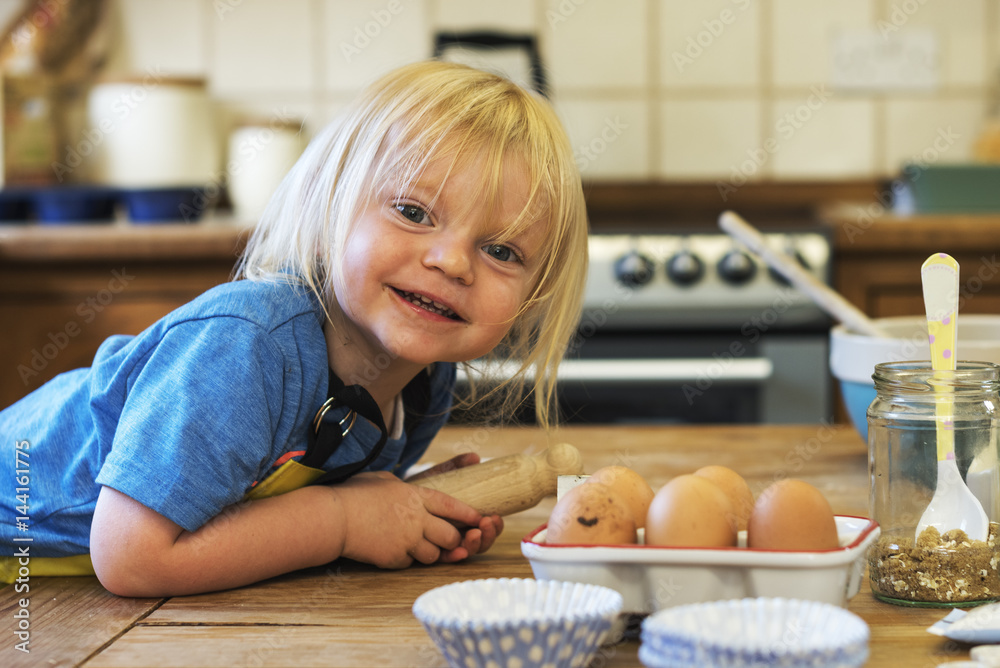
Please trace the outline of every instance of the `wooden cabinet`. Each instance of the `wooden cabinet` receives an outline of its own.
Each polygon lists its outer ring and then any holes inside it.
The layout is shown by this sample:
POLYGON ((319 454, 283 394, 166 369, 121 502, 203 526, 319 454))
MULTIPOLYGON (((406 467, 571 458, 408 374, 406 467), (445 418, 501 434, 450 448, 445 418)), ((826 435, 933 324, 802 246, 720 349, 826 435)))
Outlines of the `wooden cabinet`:
POLYGON ((825 218, 835 229, 834 287, 847 299, 873 318, 924 314, 924 308, 920 278, 920 266, 933 252, 944 252, 954 256, 960 266, 960 313, 1000 314, 1000 216, 918 216, 907 218, 885 216, 870 218, 860 209, 854 212, 842 210, 825 218))
POLYGON ((159 318, 213 286, 230 279, 236 259, 245 240, 246 230, 233 224, 205 222, 195 225, 130 226, 126 225, 45 227, 35 226, 0 226, 0 379, 0 408, 7 406, 61 372, 89 365, 100 343, 113 334, 137 334, 159 318))
MULTIPOLYGON (((159 318, 213 286, 230 279, 235 262, 248 234, 248 228, 225 220, 210 220, 191 225, 0 226, 0 408, 7 406, 62 371, 89 365, 100 343, 112 334, 136 334, 159 318)), ((961 263, 962 313, 1000 313, 1000 216, 869 217, 844 207, 822 214, 834 233, 834 287, 871 317, 923 314, 919 267, 936 250, 950 253, 961 263)), ((598 212, 615 210, 619 188, 591 189, 588 204, 598 212)), ((802 205, 816 194, 810 191, 800 196, 802 205)), ((639 204, 655 209, 648 197, 639 204)), ((755 200, 745 203, 752 211, 755 200)))

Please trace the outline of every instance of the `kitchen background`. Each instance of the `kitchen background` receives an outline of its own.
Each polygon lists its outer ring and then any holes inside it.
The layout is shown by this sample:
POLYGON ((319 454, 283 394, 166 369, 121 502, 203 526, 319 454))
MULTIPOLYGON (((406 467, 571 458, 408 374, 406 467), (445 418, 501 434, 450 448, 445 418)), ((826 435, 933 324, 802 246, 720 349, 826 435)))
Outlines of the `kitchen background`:
MULTIPOLYGON (((715 226, 721 210, 733 208, 767 233, 773 248, 791 253, 870 317, 922 314, 919 266, 931 252, 949 251, 964 267, 963 313, 1000 313, 1000 282, 995 254, 1000 224, 1000 0, 502 0, 0 0, 0 20, 10 38, 0 43, 0 65, 5 75, 5 195, 17 196, 10 156, 25 157, 41 145, 30 177, 49 181, 34 198, 37 213, 0 223, 0 321, 19 324, 0 331, 0 405, 5 406, 61 371, 88 365, 98 345, 110 334, 135 332, 230 276, 248 226, 304 140, 330 121, 361 87, 393 67, 432 56, 439 35, 488 31, 535 39, 551 98, 568 131, 583 175, 592 228, 588 303, 562 388, 574 400, 565 413, 590 419, 785 422, 847 419, 830 372, 830 318, 715 226), (122 201, 82 224, 74 209, 44 213, 41 206, 81 185, 113 185, 122 201), (144 188, 177 186, 198 205, 140 216, 144 188), (42 108, 49 101, 61 134, 55 143, 32 113, 42 108), (51 31, 45 10, 74 18, 51 31), (53 93, 39 84, 39 71, 62 84, 53 93), (58 77, 44 58, 64 56, 58 77), (911 191, 897 186, 900 175, 909 176, 911 191)), ((519 78, 524 61, 505 52, 499 61, 519 78)))
MULTIPOLYGON (((112 6, 116 34, 105 74, 118 72, 206 78, 211 98, 219 106, 223 140, 239 117, 290 114, 305 121, 306 132, 313 133, 367 82, 393 66, 431 56, 435 32, 487 29, 536 35, 555 104, 569 130, 586 178, 618 180, 654 179, 707 181, 849 179, 894 175, 909 159, 960 162, 972 158, 997 106, 1000 75, 1000 5, 996 0, 614 0, 249 0, 121 0, 112 6)), ((0 22, 11 19, 25 6, 20 0, 0 0, 0 22)))

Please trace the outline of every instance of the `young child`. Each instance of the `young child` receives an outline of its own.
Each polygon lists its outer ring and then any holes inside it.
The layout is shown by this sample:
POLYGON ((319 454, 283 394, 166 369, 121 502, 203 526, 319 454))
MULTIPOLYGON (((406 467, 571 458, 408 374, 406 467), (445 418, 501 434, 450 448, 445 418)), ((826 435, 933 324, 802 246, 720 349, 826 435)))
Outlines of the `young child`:
MULTIPOLYGON (((28 563, 32 575, 96 573, 107 590, 126 596, 168 596, 230 588, 345 557, 387 568, 460 560, 489 548, 504 526, 498 516, 486 517, 448 495, 407 484, 399 477, 420 458, 450 412, 456 364, 489 357, 497 347, 521 364, 521 374, 507 387, 514 402, 531 374, 538 421, 548 425, 557 365, 576 327, 586 269, 586 217, 580 179, 565 132, 547 102, 499 77, 458 65, 430 61, 401 68, 378 81, 310 145, 277 191, 242 257, 236 281, 216 287, 135 336, 115 336, 102 343, 91 367, 65 373, 0 413, 1 450, 9 466, 23 459, 25 475, 0 496, 1 579, 10 583, 28 563)), ((479 461, 471 452, 446 464, 460 467, 479 461)))

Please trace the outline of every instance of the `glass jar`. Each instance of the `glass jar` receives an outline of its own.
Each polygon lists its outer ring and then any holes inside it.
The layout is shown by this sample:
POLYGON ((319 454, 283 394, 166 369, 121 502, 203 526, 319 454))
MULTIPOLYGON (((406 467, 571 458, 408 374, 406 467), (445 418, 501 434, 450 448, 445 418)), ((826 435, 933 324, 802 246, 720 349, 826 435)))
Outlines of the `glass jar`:
POLYGON ((896 604, 935 607, 963 607, 1000 599, 997 543, 1000 515, 1000 469, 998 455, 1000 366, 987 362, 958 362, 956 371, 932 371, 927 361, 878 363, 873 374, 877 396, 867 410, 871 516, 881 527, 881 536, 868 552, 870 584, 875 598, 896 604), (950 403, 954 437, 955 460, 962 478, 981 503, 990 521, 987 540, 971 540, 961 529, 928 529, 916 536, 916 528, 935 491, 937 479, 937 430, 949 415, 938 416, 938 405, 950 403))

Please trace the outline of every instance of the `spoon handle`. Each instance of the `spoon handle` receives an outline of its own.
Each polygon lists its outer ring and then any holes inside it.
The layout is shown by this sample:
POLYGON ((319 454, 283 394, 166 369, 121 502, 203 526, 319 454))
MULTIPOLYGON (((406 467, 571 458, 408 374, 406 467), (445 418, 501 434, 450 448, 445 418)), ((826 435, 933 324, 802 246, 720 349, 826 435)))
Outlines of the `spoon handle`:
POLYGON ((733 211, 725 211, 720 216, 718 223, 721 229, 744 244, 748 249, 783 276, 795 287, 799 289, 830 315, 854 332, 875 337, 888 337, 887 333, 860 310, 835 291, 800 266, 793 258, 770 248, 762 234, 733 211))
MULTIPOLYGON (((956 348, 959 283, 959 266, 953 257, 943 253, 936 253, 928 258, 921 267, 921 275, 928 330, 932 368, 935 372, 935 379, 940 381, 948 375, 940 372, 956 370, 956 348)), ((951 386, 941 383, 935 389, 941 394, 936 404, 937 430, 937 456, 939 461, 954 458, 953 401, 951 386)))

